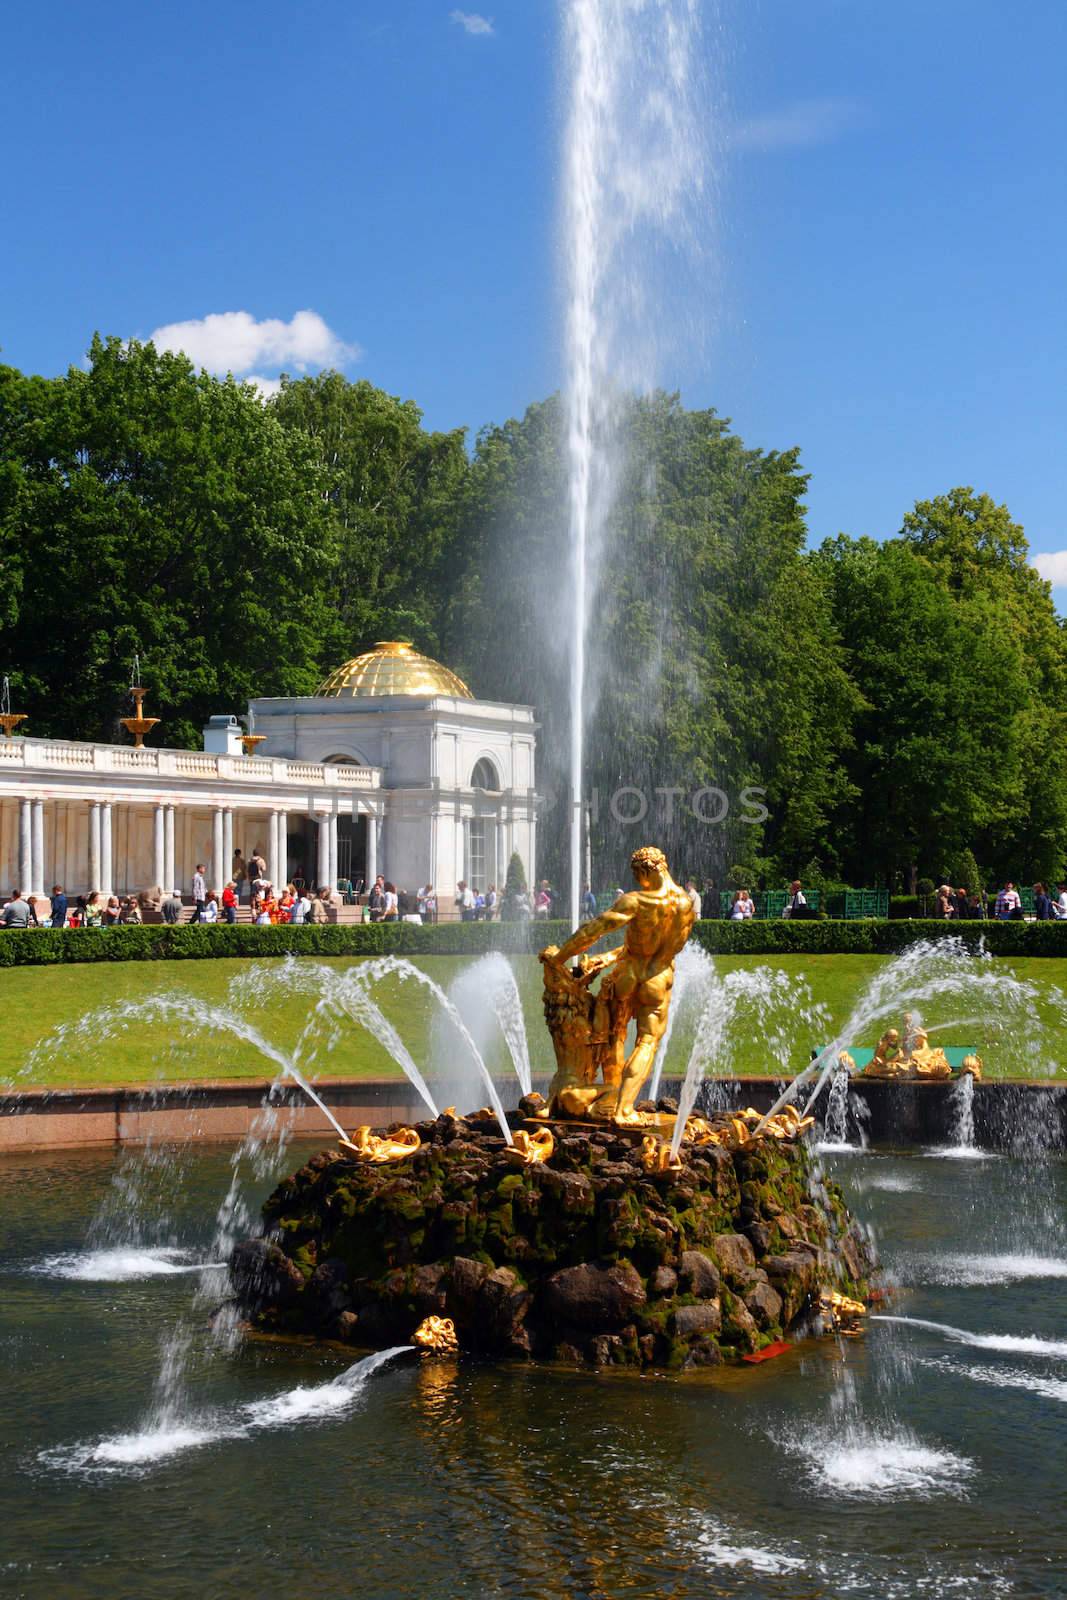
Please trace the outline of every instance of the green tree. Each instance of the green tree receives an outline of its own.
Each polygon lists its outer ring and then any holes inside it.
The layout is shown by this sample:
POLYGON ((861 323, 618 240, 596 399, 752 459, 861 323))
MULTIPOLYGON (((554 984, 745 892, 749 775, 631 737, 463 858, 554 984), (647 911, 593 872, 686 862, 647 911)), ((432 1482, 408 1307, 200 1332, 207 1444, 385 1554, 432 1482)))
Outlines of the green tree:
POLYGON ((826 542, 813 560, 828 575, 834 619, 847 653, 849 672, 863 700, 847 765, 857 798, 843 807, 836 820, 841 852, 850 881, 914 882, 920 870, 943 872, 945 864, 970 849, 999 873, 1056 875, 1067 830, 1067 806, 1057 776, 1057 753, 1064 731, 1064 632, 1053 611, 1048 588, 1028 564, 1023 531, 988 497, 959 488, 933 501, 920 502, 905 520, 900 536, 883 544, 843 537, 826 542))
POLYGON ((468 468, 463 429, 440 434, 424 431, 418 406, 391 396, 364 380, 352 383, 334 371, 311 377, 284 380, 273 409, 284 427, 312 440, 322 475, 335 538, 331 588, 341 654, 352 652, 382 638, 406 637, 433 654, 440 648, 441 615, 468 468))
MULTIPOLYGON (((587 792, 594 803, 594 872, 605 883, 625 873, 628 854, 647 835, 665 843, 675 870, 704 877, 763 850, 792 862, 824 828, 848 788, 838 754, 848 732, 854 697, 833 638, 821 576, 802 558, 804 477, 795 451, 767 454, 746 449, 714 411, 688 412, 674 396, 657 393, 626 408, 622 477, 606 545, 596 561, 587 710, 587 792), (713 827, 691 813, 692 794, 714 786, 729 796, 731 814, 713 827), (742 822, 741 791, 751 786, 766 788, 769 816, 764 828, 742 822), (618 815, 641 810, 641 796, 650 809, 631 827, 618 815)), ((451 659, 461 659, 478 693, 535 704, 543 720, 538 785, 561 798, 567 787, 571 588, 560 405, 553 399, 478 437, 461 534, 465 564, 453 606, 448 641, 451 659)), ((539 836, 546 870, 559 881, 565 873, 568 807, 558 802, 546 816, 539 836)), ((718 816, 722 804, 715 797, 700 802, 704 818, 718 816)))
POLYGON ((283 426, 251 387, 196 373, 186 359, 142 344, 95 338, 88 367, 51 381, 0 372, 0 482, 21 541, 17 580, 3 586, 17 597, 17 616, 5 633, 5 650, 35 734, 115 738, 136 650, 163 738, 170 744, 196 744, 207 715, 240 707, 249 695, 308 692, 321 672, 333 535, 319 467, 308 437, 283 426))
POLYGON ((509 860, 501 906, 501 920, 516 920, 519 915, 517 902, 520 895, 525 895, 527 891, 527 884, 522 860, 518 852, 513 852, 509 860))

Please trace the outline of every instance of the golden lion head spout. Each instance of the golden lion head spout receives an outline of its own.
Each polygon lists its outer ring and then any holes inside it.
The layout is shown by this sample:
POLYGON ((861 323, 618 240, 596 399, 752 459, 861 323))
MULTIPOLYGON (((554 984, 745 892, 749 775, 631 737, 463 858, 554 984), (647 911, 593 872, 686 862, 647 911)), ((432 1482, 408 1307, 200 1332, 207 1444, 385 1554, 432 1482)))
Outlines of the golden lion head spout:
POLYGON ((458 1339, 454 1323, 451 1319, 430 1315, 421 1323, 412 1336, 413 1342, 427 1354, 450 1354, 458 1351, 458 1339))

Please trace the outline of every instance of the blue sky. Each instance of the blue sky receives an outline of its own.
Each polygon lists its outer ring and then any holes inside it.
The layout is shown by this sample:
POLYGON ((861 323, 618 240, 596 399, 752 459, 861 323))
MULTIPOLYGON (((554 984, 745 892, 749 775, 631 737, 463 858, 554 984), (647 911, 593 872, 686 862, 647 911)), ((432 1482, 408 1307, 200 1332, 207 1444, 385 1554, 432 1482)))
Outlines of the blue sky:
MULTIPOLYGON (((44 1, 9 11, 0 77, 5 246, 0 258, 0 360, 48 374, 80 360, 93 330, 144 337, 175 324, 222 318, 180 336, 203 360, 262 376, 334 362, 420 404, 431 427, 478 426, 514 413, 561 382, 556 249, 559 49, 556 0, 505 0, 460 12, 437 0, 324 0, 85 6, 44 1)), ((1009 8, 992 0, 718 0, 707 0, 706 48, 717 91, 706 112, 717 165, 710 250, 701 268, 703 338, 681 346, 661 377, 692 405, 716 405, 749 444, 800 447, 810 473, 810 535, 893 533, 913 501, 968 482, 1006 502, 1039 553, 1057 554, 1058 602, 1067 610, 1066 309, 1067 4, 1044 0, 1009 8)))

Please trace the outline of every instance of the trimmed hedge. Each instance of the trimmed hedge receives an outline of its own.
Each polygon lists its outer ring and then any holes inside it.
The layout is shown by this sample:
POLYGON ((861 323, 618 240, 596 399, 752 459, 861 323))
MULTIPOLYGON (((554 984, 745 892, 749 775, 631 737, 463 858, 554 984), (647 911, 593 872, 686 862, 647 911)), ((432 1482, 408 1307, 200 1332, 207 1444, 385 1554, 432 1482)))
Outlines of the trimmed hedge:
POLYGON ((446 923, 435 925, 388 923, 256 926, 252 924, 160 924, 92 929, 47 929, 0 932, 0 967, 79 963, 257 957, 311 956, 442 955, 481 955, 495 950, 507 953, 532 953, 550 943, 562 944, 570 932, 569 923, 540 921, 536 923, 446 923))
POLYGON ((965 921, 958 924, 949 921, 917 919, 844 921, 818 920, 743 923, 699 922, 693 936, 711 954, 895 954, 921 939, 957 939, 977 951, 980 946, 994 956, 1067 957, 1067 922, 1021 922, 965 921))
MULTIPOLYGON (((421 926, 409 923, 256 927, 246 924, 115 927, 110 929, 13 931, 0 933, 0 967, 75 963, 288 956, 461 955, 478 956, 494 950, 512 954, 534 953, 549 943, 562 944, 570 932, 567 922, 451 923, 421 926)), ((692 938, 710 953, 726 955, 853 954, 892 955, 921 938, 955 938, 976 949, 982 944, 994 956, 1067 957, 1067 922, 966 922, 955 924, 940 920, 833 921, 777 919, 764 922, 700 921, 692 938)))

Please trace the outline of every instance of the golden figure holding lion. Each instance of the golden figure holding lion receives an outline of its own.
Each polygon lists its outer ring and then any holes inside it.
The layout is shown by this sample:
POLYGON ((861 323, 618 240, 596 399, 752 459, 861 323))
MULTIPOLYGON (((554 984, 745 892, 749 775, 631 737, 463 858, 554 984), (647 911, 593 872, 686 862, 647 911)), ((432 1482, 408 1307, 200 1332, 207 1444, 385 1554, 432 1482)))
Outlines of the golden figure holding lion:
POLYGON ((652 845, 634 851, 630 864, 637 886, 575 932, 561 947, 549 946, 539 953, 544 969, 545 1016, 555 1047, 557 1070, 549 1091, 548 1113, 633 1123, 642 1121, 633 1107, 667 1025, 676 957, 687 941, 694 921, 693 907, 686 892, 672 880, 664 853, 652 845), (583 955, 605 936, 623 930, 621 947, 597 956, 583 955), (633 1019, 638 1037, 628 1058, 625 1053, 627 1029, 633 1019), (594 996, 589 985, 600 976, 600 989, 594 996))

